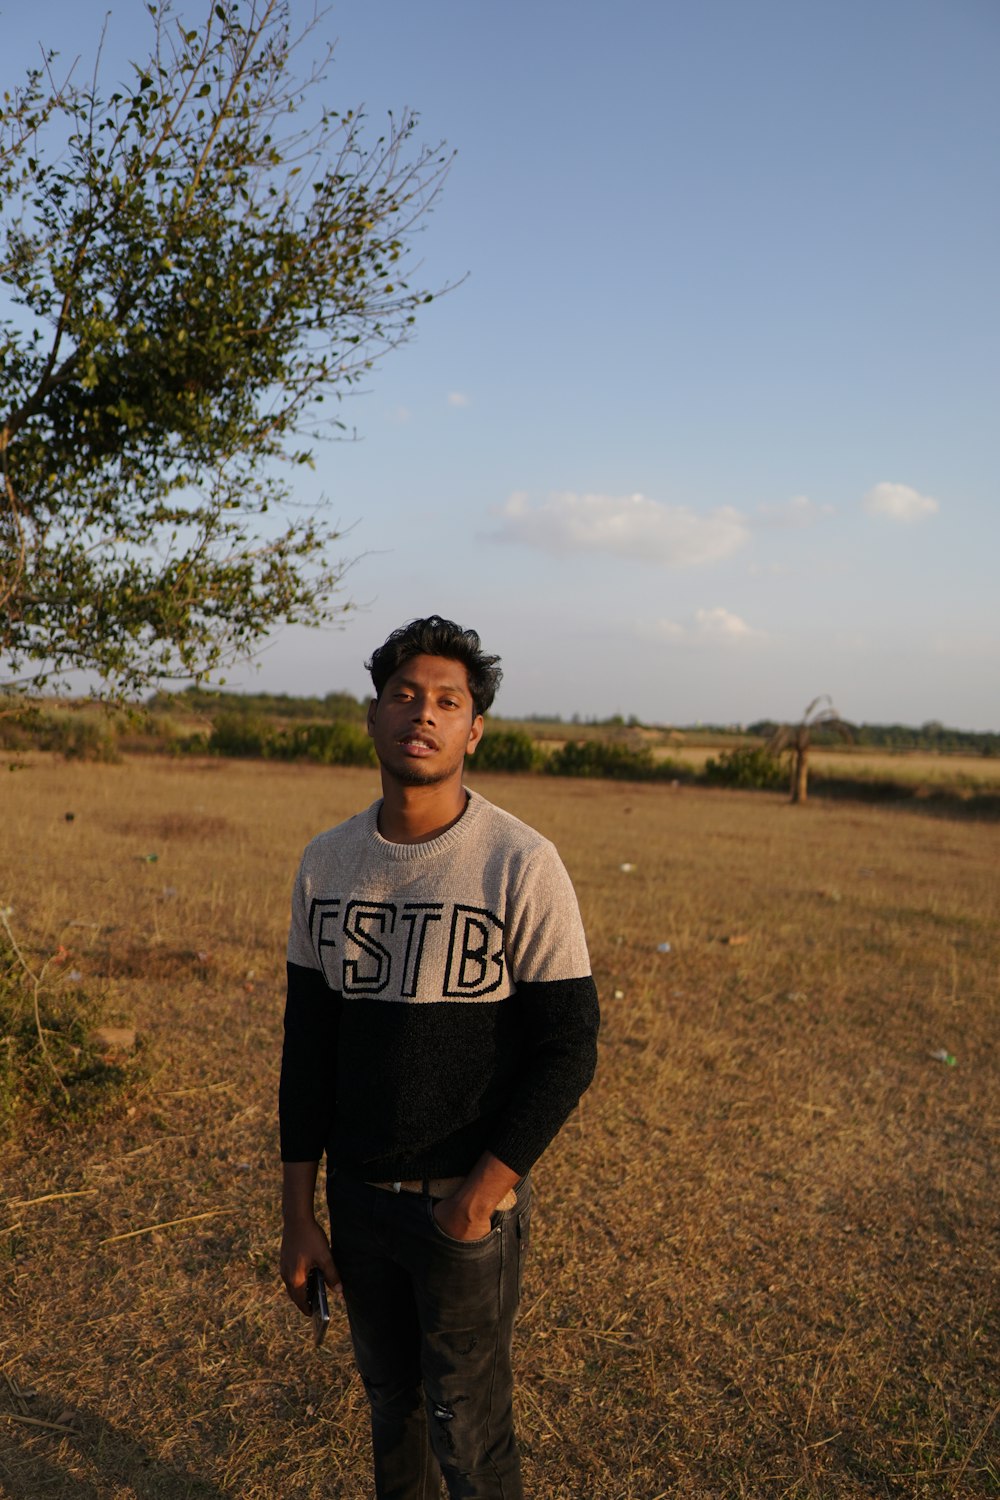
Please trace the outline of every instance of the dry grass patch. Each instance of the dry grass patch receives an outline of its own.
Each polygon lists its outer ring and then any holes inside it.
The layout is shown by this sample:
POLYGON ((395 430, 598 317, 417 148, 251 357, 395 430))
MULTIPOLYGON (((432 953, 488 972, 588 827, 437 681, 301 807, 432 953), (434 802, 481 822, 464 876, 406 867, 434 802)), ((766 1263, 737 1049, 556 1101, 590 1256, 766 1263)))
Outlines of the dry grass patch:
POLYGON ((196 811, 175 811, 162 815, 150 815, 127 818, 118 823, 117 833, 124 836, 169 843, 217 841, 230 831, 231 825, 225 817, 205 812, 202 808, 196 811))
MULTIPOLYGON (((519 1331, 519 1409, 528 1493, 540 1500, 652 1500, 659 1496, 913 1497, 996 1494, 997 1319, 996 1056, 1000 886, 993 828, 827 802, 792 810, 777 796, 480 775, 475 786, 556 839, 578 887, 606 1017, 596 1085, 537 1170, 538 1210, 519 1331), (958 1058, 953 1068, 930 1057, 940 1047, 958 1058)), ((0 894, 35 954, 61 943, 139 1027, 149 1079, 126 1113, 7 1149, 0 1175, 0 1494, 27 1497, 287 1500, 370 1494, 364 1403, 341 1328, 318 1356, 277 1281, 276 1089, 287 896, 303 843, 377 794, 374 772, 255 764, 72 766, 33 756, 31 769, 9 778, 0 835, 0 894)))
POLYGON ((848 745, 833 749, 815 749, 810 752, 810 765, 831 776, 856 776, 873 779, 885 778, 904 782, 925 782, 932 786, 944 785, 996 787, 1000 784, 1000 758, 956 752, 938 753, 918 751, 880 752, 860 747, 848 745))

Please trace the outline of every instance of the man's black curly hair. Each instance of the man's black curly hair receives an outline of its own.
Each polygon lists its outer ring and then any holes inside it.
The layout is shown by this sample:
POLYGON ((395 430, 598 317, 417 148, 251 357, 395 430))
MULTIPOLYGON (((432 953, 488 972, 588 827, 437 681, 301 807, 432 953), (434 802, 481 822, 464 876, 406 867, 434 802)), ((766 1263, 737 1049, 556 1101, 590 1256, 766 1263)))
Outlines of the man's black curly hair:
POLYGON ((483 653, 479 635, 474 629, 464 629, 455 622, 436 615, 415 619, 391 633, 383 645, 375 650, 365 665, 371 675, 377 697, 381 695, 384 686, 406 661, 418 655, 429 655, 456 660, 465 666, 476 714, 485 715, 492 704, 501 680, 500 657, 483 653))

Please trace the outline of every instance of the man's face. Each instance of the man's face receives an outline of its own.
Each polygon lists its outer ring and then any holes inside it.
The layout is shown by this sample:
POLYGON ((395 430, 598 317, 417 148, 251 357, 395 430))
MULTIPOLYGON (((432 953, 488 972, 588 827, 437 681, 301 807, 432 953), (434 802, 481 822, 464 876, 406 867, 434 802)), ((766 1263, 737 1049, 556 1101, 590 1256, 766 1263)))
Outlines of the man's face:
POLYGON ((473 753, 483 731, 483 719, 475 710, 465 665, 449 658, 421 654, 406 661, 386 683, 379 698, 369 705, 368 726, 382 770, 404 785, 434 785, 453 778, 460 779, 465 755, 473 753))

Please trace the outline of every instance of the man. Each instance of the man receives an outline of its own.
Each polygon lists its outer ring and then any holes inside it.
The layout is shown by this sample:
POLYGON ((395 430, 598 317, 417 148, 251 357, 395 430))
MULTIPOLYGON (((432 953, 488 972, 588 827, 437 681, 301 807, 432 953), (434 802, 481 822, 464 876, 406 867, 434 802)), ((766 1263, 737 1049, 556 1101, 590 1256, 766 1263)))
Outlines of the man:
POLYGON ((475 753, 501 675, 498 658, 484 654, 477 633, 433 615, 396 630, 368 663, 375 689, 367 720, 381 768, 383 796, 373 806, 312 841, 304 853, 293 896, 279 1114, 284 1168, 281 1275, 296 1307, 307 1313, 306 1280, 314 1265, 345 1300, 357 1362, 370 1402, 377 1500, 433 1500, 443 1475, 451 1500, 522 1500, 512 1416, 511 1341, 530 1214, 529 1171, 591 1081, 596 1058, 597 1000, 574 892, 554 847, 537 832, 463 787, 464 756, 475 753), (314 1216, 314 1186, 322 1153, 326 1152, 330 1243, 314 1216))

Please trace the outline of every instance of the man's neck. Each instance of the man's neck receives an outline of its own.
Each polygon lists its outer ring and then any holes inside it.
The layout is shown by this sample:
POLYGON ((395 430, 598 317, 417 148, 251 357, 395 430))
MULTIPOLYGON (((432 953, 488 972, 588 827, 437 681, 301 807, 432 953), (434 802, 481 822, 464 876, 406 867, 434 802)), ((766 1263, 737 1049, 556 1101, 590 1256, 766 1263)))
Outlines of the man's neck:
POLYGON ((406 844, 427 842, 443 834, 461 818, 468 804, 468 795, 461 781, 430 786, 405 786, 383 775, 383 800, 378 812, 378 830, 387 842, 406 844))

